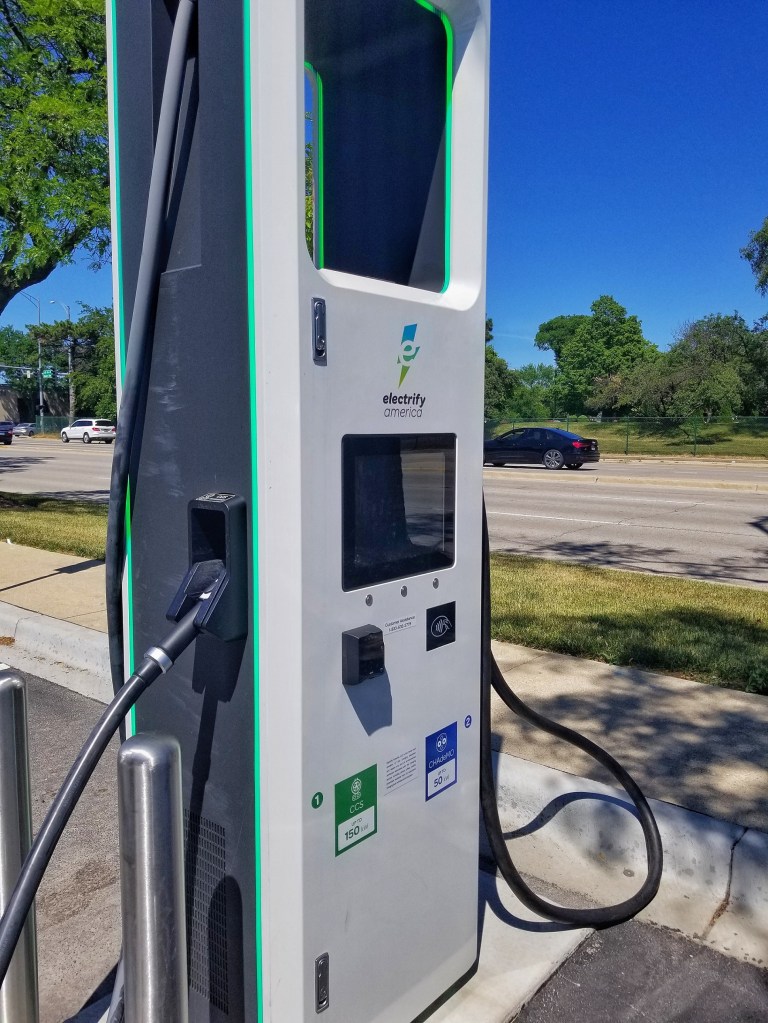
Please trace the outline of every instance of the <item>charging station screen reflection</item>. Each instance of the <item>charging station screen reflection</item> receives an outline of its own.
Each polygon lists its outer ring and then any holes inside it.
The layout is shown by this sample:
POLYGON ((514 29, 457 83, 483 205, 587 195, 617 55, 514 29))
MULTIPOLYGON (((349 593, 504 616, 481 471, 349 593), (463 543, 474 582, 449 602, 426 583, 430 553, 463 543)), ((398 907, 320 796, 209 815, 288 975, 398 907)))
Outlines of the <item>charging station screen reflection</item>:
POLYGON ((309 83, 306 106, 308 241, 316 266, 439 292, 446 288, 449 269, 447 212, 448 206, 447 146, 450 142, 450 105, 452 85, 452 30, 447 18, 426 0, 305 0, 305 62, 309 83))
POLYGON ((343 589, 348 590, 449 567, 454 563, 456 435, 432 434, 392 436, 345 436, 342 443, 343 476, 343 589))

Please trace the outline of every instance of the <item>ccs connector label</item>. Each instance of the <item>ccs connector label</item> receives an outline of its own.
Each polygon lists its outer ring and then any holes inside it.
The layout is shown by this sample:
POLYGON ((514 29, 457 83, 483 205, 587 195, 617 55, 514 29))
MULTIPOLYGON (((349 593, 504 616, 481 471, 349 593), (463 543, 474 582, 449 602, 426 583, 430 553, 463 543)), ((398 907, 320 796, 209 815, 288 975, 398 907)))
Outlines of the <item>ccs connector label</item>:
POLYGON ((425 753, 426 800, 432 799, 454 785, 457 780, 457 721, 434 733, 426 738, 425 753))
POLYGON ((375 834, 377 830, 377 765, 373 765, 335 785, 335 823, 336 829, 335 852, 337 856, 375 834))

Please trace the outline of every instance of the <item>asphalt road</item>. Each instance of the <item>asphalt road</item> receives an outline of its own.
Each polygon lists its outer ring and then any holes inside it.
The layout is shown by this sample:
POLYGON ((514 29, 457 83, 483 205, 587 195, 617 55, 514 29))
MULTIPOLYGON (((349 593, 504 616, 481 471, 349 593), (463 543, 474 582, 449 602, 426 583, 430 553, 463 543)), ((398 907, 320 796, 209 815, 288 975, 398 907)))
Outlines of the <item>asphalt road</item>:
POLYGON ((674 932, 634 921, 592 934, 515 1018, 516 1023, 553 1023, 558 1020, 575 1023, 720 1023, 729 1020, 740 1023, 764 1023, 768 1013, 768 973, 763 969, 729 959, 674 932))
POLYGON ((73 441, 66 445, 57 441, 34 438, 16 438, 11 446, 0 446, 0 491, 51 495, 64 498, 79 498, 107 501, 113 446, 100 443, 85 444, 73 441))
MULTIPOLYGON (((40 1023, 60 1023, 78 1010, 115 965, 120 949, 120 892, 117 844, 116 761, 118 742, 114 739, 94 772, 51 860, 36 899, 38 942, 40 1002, 40 1023)), ((102 705, 35 676, 24 675, 27 683, 33 829, 36 833, 53 799, 85 739, 103 711, 102 705)), ((12 648, 0 648, 0 657, 13 661, 12 648)))
MULTIPOLYGON (((609 464, 573 472, 550 472, 536 467, 496 469, 485 472, 485 489, 492 549, 589 564, 768 589, 768 490, 760 493, 722 487, 723 466, 712 464, 698 466, 700 487, 676 484, 683 466, 657 463, 609 464), (647 478, 652 471, 656 483, 610 482, 617 477, 647 478)), ((740 469, 743 479, 734 482, 745 486, 768 477, 768 468, 740 469)))
MULTIPOLYGON (((763 462, 623 461, 601 462, 578 471, 550 472, 536 465, 485 470, 485 487, 493 549, 606 566, 768 589, 768 464, 763 462)), ((0 490, 107 501, 113 446, 17 438, 11 447, 0 446, 0 490)))

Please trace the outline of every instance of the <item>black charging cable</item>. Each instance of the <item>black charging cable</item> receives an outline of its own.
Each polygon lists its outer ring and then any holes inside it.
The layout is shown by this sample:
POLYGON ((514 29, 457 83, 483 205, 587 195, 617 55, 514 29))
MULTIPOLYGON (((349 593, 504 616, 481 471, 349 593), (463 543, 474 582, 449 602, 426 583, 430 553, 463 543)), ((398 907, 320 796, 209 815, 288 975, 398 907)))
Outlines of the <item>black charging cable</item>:
POLYGON ((113 452, 108 513, 106 559, 106 604, 108 624, 110 664, 113 688, 116 693, 124 682, 124 654, 122 592, 130 465, 138 437, 140 400, 151 356, 153 320, 163 257, 167 206, 180 113, 188 50, 197 7, 195 0, 180 0, 175 17, 161 101, 151 174, 141 253, 125 358, 118 423, 113 452))
POLYGON ((602 928, 624 922, 637 914, 653 900, 659 888, 663 866, 663 847, 657 823, 645 797, 637 784, 624 767, 598 745, 579 733, 547 718, 527 706, 509 687, 491 651, 491 627, 490 550, 486 510, 483 502, 482 652, 481 763, 481 805, 488 839, 499 870, 510 888, 525 906, 542 917, 580 927, 602 928), (536 727, 583 750, 611 772, 628 794, 635 805, 645 841, 648 864, 646 879, 636 894, 625 901, 610 907, 579 909, 559 906, 546 900, 534 892, 525 882, 515 866, 508 850, 499 816, 492 762, 491 731, 491 693, 494 689, 510 710, 536 727))
POLYGON ((162 674, 166 673, 194 640, 200 629, 195 620, 201 605, 199 601, 171 630, 161 643, 147 650, 140 665, 121 688, 106 709, 86 741, 53 802, 26 858, 16 885, 0 922, 0 987, 4 980, 15 949, 40 884, 63 831, 96 766, 120 724, 145 690, 162 674))

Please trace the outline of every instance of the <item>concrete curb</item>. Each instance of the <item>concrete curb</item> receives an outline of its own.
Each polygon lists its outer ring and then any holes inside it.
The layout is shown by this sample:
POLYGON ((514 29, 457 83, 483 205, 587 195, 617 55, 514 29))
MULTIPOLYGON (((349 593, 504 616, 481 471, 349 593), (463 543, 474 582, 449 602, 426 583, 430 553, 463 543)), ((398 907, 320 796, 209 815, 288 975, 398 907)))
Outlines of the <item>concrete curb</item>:
MULTIPOLYGON (((644 878, 646 859, 642 833, 625 792, 620 790, 505 754, 493 754, 497 770, 497 794, 501 820, 515 864, 524 873, 602 904, 617 903, 632 895, 644 878)), ((673 928, 728 955, 763 966, 768 957, 768 833, 725 822, 659 800, 649 799, 661 832, 665 856, 664 873, 659 893, 639 919, 673 928)))
POLYGON ((45 678, 82 695, 107 703, 112 696, 107 636, 100 632, 8 604, 0 601, 0 636, 10 637, 14 643, 0 649, 0 657, 12 659, 14 667, 45 678))

